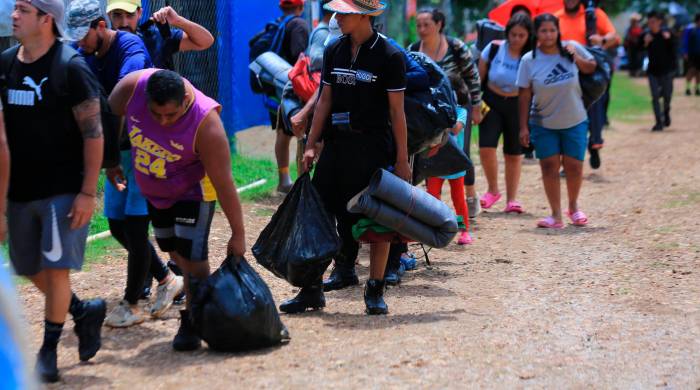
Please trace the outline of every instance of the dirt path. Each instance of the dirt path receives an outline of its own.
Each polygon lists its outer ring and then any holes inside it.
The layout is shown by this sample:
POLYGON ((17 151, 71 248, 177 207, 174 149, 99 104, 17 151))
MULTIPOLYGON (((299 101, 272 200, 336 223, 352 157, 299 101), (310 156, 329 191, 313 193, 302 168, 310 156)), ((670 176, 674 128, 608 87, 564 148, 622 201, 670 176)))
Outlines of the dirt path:
MULTIPOLYGON (((327 310, 300 316, 282 316, 294 337, 289 345, 247 354, 216 354, 204 349, 194 353, 174 353, 169 345, 179 323, 174 308, 166 318, 126 330, 103 329, 104 347, 91 364, 79 364, 72 330, 65 331, 58 358, 65 388, 248 388, 305 388, 326 386, 340 388, 420 387, 427 388, 511 388, 516 387, 585 388, 697 388, 700 384, 700 233, 700 125, 700 99, 680 97, 675 102, 675 125, 660 134, 648 132, 651 120, 644 124, 617 123, 605 134, 607 141, 601 172, 587 172, 581 201, 592 222, 590 227, 552 232, 534 229, 535 220, 548 212, 537 165, 524 167, 521 199, 529 214, 517 217, 495 212, 486 213, 477 221, 474 245, 467 248, 452 247, 432 253, 434 266, 407 273, 401 286, 386 293, 391 315, 374 319, 364 315, 360 287, 327 294, 327 310)), ((111 307, 119 300, 124 284, 125 264, 123 253, 116 252, 109 260, 75 276, 76 288, 81 296, 99 295, 108 299, 111 307)), ((38 347, 43 302, 27 285, 20 289, 28 315, 33 351, 38 347)), ((277 204, 246 204, 248 241, 251 246, 277 204)), ((258 267, 279 302, 296 291, 258 267)), ((220 258, 227 236, 219 214, 212 240, 214 258, 220 258)), ((363 281, 367 274, 367 255, 363 252, 359 269, 363 281)))

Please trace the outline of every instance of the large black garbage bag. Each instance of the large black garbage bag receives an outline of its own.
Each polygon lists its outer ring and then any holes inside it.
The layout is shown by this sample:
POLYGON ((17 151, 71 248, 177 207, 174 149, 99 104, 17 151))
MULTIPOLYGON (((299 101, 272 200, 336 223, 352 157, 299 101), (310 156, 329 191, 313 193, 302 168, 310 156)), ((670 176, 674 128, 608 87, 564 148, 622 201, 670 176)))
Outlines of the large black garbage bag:
POLYGON ((446 129, 454 127, 457 120, 456 108, 457 104, 456 97, 448 77, 437 63, 421 52, 409 52, 408 55, 417 62, 428 74, 430 81, 430 89, 423 91, 415 91, 406 94, 404 103, 407 123, 408 137, 408 151, 412 154, 421 150, 427 141, 433 139, 446 129))
POLYGON ((452 175, 464 171, 474 170, 473 164, 462 148, 457 144, 456 137, 450 136, 446 144, 442 146, 434 156, 427 158, 416 154, 414 166, 414 183, 420 183, 428 177, 440 177, 452 175))
POLYGON ((335 226, 326 212, 319 195, 313 186, 310 176, 307 172, 299 178, 269 223, 261 233, 251 251, 258 263, 279 277, 298 287, 307 286, 318 279, 341 247, 335 226))
POLYGON ((231 352, 274 346, 289 339, 289 333, 281 321, 274 300, 268 287, 246 260, 241 258, 228 257, 217 270, 205 280, 190 279, 190 286, 193 296, 191 313, 194 326, 200 336, 212 350, 231 352))

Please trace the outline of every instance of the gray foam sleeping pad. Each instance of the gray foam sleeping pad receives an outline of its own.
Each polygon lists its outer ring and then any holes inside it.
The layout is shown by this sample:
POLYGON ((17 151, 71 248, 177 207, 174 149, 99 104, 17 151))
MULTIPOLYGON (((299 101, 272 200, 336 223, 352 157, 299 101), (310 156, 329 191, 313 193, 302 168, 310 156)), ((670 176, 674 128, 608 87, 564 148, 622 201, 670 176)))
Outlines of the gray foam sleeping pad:
POLYGON ((454 238, 458 231, 456 215, 447 205, 421 189, 410 184, 381 168, 372 178, 368 187, 349 201, 347 207, 349 212, 363 214, 378 223, 399 233, 404 236, 435 248, 442 248, 447 246, 454 238))

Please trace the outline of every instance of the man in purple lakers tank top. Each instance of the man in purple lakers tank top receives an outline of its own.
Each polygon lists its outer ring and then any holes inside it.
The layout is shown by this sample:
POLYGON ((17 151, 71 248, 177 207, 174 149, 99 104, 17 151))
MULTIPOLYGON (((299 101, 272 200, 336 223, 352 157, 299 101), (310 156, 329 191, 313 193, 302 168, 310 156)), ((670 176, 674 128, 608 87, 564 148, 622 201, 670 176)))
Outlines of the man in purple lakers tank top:
POLYGON ((214 100, 206 96, 175 72, 155 68, 132 73, 121 80, 110 95, 109 102, 114 113, 125 116, 132 147, 132 159, 137 183, 146 199, 157 242, 161 250, 170 254, 184 271, 187 297, 187 310, 181 311, 181 324, 172 346, 177 351, 195 350, 202 344, 191 326, 189 313, 191 298, 188 275, 203 279, 209 275, 208 250, 208 238, 217 197, 232 231, 227 250, 228 255, 242 256, 245 252, 245 239, 241 205, 232 179, 230 154, 227 137, 219 113, 221 106, 214 100))

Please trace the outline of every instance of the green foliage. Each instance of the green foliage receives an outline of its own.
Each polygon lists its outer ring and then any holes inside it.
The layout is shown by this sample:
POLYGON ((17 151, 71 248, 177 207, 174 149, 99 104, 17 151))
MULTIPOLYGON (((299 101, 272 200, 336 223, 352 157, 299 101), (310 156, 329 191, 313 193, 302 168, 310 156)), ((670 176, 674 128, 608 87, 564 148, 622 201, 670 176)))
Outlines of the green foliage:
POLYGON ((610 109, 609 114, 611 118, 624 121, 633 121, 651 112, 651 101, 648 88, 642 83, 638 81, 642 79, 634 80, 622 74, 616 73, 613 80, 611 92, 610 109))

